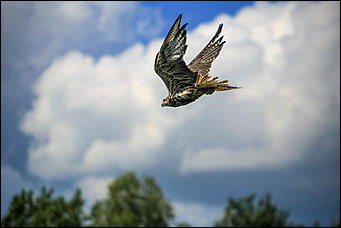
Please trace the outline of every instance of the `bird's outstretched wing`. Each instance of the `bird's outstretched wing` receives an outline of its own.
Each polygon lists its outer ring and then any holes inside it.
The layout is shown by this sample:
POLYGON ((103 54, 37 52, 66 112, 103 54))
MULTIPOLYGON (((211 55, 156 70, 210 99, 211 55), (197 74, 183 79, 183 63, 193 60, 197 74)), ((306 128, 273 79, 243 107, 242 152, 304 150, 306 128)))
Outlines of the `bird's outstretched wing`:
POLYGON ((191 71, 187 66, 183 59, 183 55, 185 54, 187 48, 186 41, 186 27, 188 23, 184 24, 179 30, 182 14, 180 14, 174 23, 172 27, 168 33, 162 45, 160 50, 157 55, 155 61, 154 70, 161 78, 164 82, 167 87, 169 94, 171 94, 176 91, 182 88, 193 85, 196 82, 197 74, 191 71))
POLYGON ((220 24, 216 33, 209 43, 205 46, 205 48, 194 58, 188 66, 188 67, 191 71, 200 73, 201 75, 205 75, 209 72, 211 65, 214 60, 219 54, 225 42, 224 40, 222 43, 223 36, 221 37, 216 41, 215 41, 221 32, 223 25, 224 24, 220 24))

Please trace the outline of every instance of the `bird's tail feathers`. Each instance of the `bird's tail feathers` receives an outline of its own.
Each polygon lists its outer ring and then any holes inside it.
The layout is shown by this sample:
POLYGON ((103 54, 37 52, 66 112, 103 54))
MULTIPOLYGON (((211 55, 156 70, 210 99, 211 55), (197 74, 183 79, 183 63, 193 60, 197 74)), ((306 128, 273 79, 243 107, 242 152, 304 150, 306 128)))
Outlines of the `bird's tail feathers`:
POLYGON ((230 90, 244 88, 241 86, 234 86, 224 85, 220 85, 214 90, 217 91, 225 91, 230 90))
POLYGON ((198 88, 203 89, 214 88, 214 91, 224 91, 229 90, 243 88, 241 87, 236 87, 228 85, 228 80, 218 81, 218 77, 213 77, 211 80, 211 75, 210 77, 207 73, 206 75, 198 74, 197 81, 196 79, 195 86, 198 88))

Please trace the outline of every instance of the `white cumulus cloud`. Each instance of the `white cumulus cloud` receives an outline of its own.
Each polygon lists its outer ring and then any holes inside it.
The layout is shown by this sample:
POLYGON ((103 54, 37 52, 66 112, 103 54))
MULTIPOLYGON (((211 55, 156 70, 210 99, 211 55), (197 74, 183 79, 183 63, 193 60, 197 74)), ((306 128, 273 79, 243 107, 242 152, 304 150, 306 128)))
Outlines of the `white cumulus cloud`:
POLYGON ((82 191, 83 197, 87 200, 87 204, 91 205, 95 200, 97 200, 104 199, 107 195, 108 186, 110 182, 114 180, 113 177, 103 177, 87 176, 89 177, 82 178, 78 181, 77 185, 82 191))
MULTIPOLYGON (((248 8, 241 11, 234 19, 224 15, 217 18, 211 26, 211 31, 218 22, 223 22, 228 33, 227 39, 231 39, 231 47, 225 48, 213 67, 217 75, 226 75, 241 80, 245 88, 228 103, 222 104, 221 111, 217 114, 205 115, 207 119, 218 119, 211 122, 210 127, 221 133, 220 137, 222 141, 213 146, 200 147, 185 154, 181 164, 182 171, 186 171, 269 168, 282 166, 302 158, 305 154, 308 145, 317 138, 319 132, 330 127, 339 128, 340 82, 340 54, 339 49, 340 35, 339 24, 340 16, 338 3, 297 3, 282 3, 274 5, 263 3, 256 4, 255 8, 248 8), (237 39, 233 38, 236 33, 237 39)), ((213 109, 220 104, 210 102, 209 107, 213 109)))
POLYGON ((6 52, 9 53, 4 63, 17 70, 26 70, 32 68, 37 68, 40 70, 48 65, 52 59, 59 55, 63 55, 71 49, 85 50, 89 52, 95 52, 99 50, 108 50, 109 53, 116 52, 119 47, 126 47, 132 43, 136 38, 150 39, 158 35, 163 27, 163 19, 159 9, 146 7, 138 2, 45 2, 8 2, 1 2, 1 14, 6 52), (12 51, 13 48, 21 48, 20 54, 12 51))
MULTIPOLYGON (((151 165, 157 161, 160 146, 164 143, 168 130, 177 126, 176 118, 170 111, 160 109, 160 99, 164 89, 160 81, 155 77, 152 66, 146 67, 145 61, 153 63, 154 51, 145 50, 142 45, 138 44, 116 57, 105 56, 96 61, 91 57, 78 52, 71 52, 67 55, 54 61, 51 65, 43 74, 33 90, 40 97, 34 102, 32 111, 28 112, 21 126, 23 131, 34 136, 36 140, 30 147, 28 165, 31 172, 44 178, 64 178, 65 172, 76 175, 85 172, 102 171, 113 167, 120 168, 132 168, 151 165), (129 62, 134 66, 128 66, 129 62)), ((151 44, 154 50, 160 45, 160 40, 151 44)))
MULTIPOLYGON (((66 178, 110 171, 142 168, 160 164, 186 172, 233 169, 255 169, 280 167, 308 156, 307 146, 325 129, 339 127, 340 57, 339 3, 309 2, 289 2, 277 4, 261 3, 243 10, 234 17, 220 15, 211 22, 200 25, 188 34, 188 52, 184 58, 188 62, 201 50, 215 32, 219 23, 224 23, 223 32, 227 41, 221 53, 212 66, 211 74, 230 81, 231 85, 243 85, 244 89, 202 97, 194 103, 175 109, 161 108, 160 104, 167 91, 161 80, 153 70, 154 58, 163 40, 157 38, 145 46, 137 43, 119 55, 95 58, 90 55, 74 51, 55 59, 44 72, 33 88, 37 98, 21 123, 21 130, 35 138, 29 151, 28 167, 31 173, 45 179, 66 178), (178 164, 166 162, 169 157, 178 164)), ((103 23, 110 19, 104 16, 103 23)), ((187 23, 185 14, 183 20, 187 23)))

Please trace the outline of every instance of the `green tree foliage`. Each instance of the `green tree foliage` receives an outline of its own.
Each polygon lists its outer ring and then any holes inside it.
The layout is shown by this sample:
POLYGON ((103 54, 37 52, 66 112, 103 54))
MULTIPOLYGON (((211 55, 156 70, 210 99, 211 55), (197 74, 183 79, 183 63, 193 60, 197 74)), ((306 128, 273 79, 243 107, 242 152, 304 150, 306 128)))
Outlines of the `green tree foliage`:
POLYGON ((113 181, 109 186, 109 195, 103 200, 99 200, 93 205, 90 216, 91 225, 96 226, 165 226, 169 226, 170 222, 174 216, 173 210, 170 203, 165 198, 160 188, 152 177, 144 176, 140 181, 134 173, 129 172, 113 181))
MULTIPOLYGON (((108 186, 108 194, 105 199, 96 201, 93 205, 89 215, 85 215, 83 211, 84 201, 82 198, 81 192, 78 188, 69 202, 62 197, 53 197, 53 189, 48 190, 43 186, 40 195, 35 198, 32 190, 29 191, 23 190, 12 198, 7 214, 1 218, 1 226, 14 226, 18 227, 29 226, 44 226, 48 227, 53 226, 121 226, 130 226, 134 227, 143 226, 153 227, 156 226, 161 227, 170 226, 174 216, 173 209, 170 203, 164 196, 161 189, 152 177, 146 176, 139 178, 132 172, 128 172, 119 177, 108 186)), ((302 227, 305 225, 288 222, 289 213, 284 210, 279 210, 271 201, 271 195, 267 194, 261 198, 255 203, 255 194, 250 195, 240 199, 229 198, 222 218, 216 221, 214 225, 218 227, 241 226, 248 227, 259 226, 291 226, 302 227)), ((340 227, 340 219, 332 221, 331 226, 340 227)), ((189 223, 183 222, 175 225, 181 227, 191 227, 189 223)), ((320 225, 317 219, 312 225, 316 227, 320 225)))
POLYGON ((244 226, 265 226, 269 227, 278 226, 292 226, 287 221, 289 213, 283 210, 278 210, 276 206, 272 204, 271 199, 271 195, 267 194, 262 198, 258 201, 257 205, 254 204, 255 194, 252 194, 244 198, 237 199, 229 198, 223 217, 220 220, 216 221, 215 226, 219 227, 244 226))
POLYGON ((81 196, 81 192, 78 188, 70 201, 67 201, 62 197, 53 198, 53 189, 48 190, 44 187, 42 187, 40 195, 36 198, 34 198, 32 189, 28 191, 22 190, 20 194, 16 194, 12 199, 8 212, 1 220, 1 226, 50 226, 81 226, 84 218, 83 210, 82 209, 84 202, 81 196))

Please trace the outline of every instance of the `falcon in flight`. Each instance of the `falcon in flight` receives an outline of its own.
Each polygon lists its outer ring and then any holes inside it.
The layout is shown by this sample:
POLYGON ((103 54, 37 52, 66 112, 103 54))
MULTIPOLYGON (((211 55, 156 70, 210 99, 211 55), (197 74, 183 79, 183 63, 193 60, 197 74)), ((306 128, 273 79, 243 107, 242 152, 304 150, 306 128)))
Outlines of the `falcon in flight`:
POLYGON ((161 107, 165 106, 176 107, 188 104, 194 101, 204 94, 210 95, 215 91, 224 91, 241 88, 228 85, 228 80, 218 81, 218 77, 211 78, 208 74, 212 63, 219 53, 224 45, 223 36, 216 40, 221 32, 223 24, 220 24, 216 33, 209 43, 206 46, 191 62, 187 67, 186 63, 182 60, 187 48, 186 41, 186 27, 188 23, 184 24, 179 30, 182 14, 180 14, 169 31, 159 51, 156 56, 154 68, 155 72, 159 75, 165 84, 168 90, 168 96, 164 98, 161 107))

